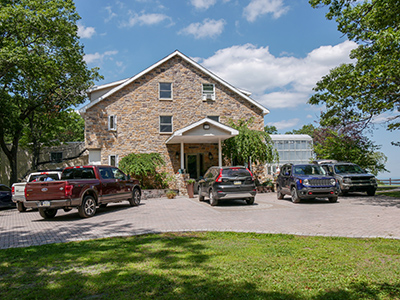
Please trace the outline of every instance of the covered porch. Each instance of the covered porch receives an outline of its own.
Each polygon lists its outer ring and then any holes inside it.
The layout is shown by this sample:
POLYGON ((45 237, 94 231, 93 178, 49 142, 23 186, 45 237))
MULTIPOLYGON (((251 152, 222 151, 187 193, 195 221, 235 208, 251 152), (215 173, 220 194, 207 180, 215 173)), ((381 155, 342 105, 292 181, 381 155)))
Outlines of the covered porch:
POLYGON ((221 123, 208 118, 205 118, 186 127, 174 132, 170 138, 166 141, 170 154, 174 169, 178 168, 180 174, 188 174, 190 178, 199 179, 209 167, 214 165, 222 166, 222 141, 240 134, 237 130, 221 123))

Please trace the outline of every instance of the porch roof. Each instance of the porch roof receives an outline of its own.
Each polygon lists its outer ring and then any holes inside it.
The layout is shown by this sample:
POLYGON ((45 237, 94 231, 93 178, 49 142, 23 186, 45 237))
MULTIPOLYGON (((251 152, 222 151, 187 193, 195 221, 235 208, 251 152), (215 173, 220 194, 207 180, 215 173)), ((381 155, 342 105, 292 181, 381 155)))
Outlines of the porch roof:
POLYGON ((208 118, 205 118, 188 126, 174 132, 170 138, 169 137, 165 144, 195 143, 217 143, 219 142, 235 136, 239 134, 239 131, 233 128, 208 118))

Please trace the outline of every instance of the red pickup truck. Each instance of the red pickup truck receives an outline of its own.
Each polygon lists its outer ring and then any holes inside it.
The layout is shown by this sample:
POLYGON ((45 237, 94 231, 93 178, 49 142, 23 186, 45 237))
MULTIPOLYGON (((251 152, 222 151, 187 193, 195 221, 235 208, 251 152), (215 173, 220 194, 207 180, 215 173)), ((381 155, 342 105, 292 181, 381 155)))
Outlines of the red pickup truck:
POLYGON ((53 218, 57 213, 57 209, 64 209, 64 211, 69 211, 73 208, 78 208, 79 215, 84 218, 91 217, 95 214, 97 206, 104 207, 109 203, 114 202, 129 201, 131 206, 136 206, 140 204, 141 196, 141 189, 138 180, 131 179, 115 166, 96 165, 94 166, 85 166, 69 167, 65 168, 61 176, 61 180, 54 181, 32 182, 27 183, 25 188, 26 206, 33 208, 38 208, 41 216, 46 219, 53 218))

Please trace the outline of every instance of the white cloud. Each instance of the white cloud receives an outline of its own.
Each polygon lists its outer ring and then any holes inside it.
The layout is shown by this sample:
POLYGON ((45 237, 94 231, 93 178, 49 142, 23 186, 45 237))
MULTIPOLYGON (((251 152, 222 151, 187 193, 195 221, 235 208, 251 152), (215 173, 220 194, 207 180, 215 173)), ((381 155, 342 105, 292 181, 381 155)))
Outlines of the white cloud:
POLYGON ((107 6, 106 8, 105 6, 105 9, 108 13, 108 17, 104 20, 106 23, 110 21, 114 18, 117 17, 117 14, 112 11, 112 7, 111 6, 107 6))
POLYGON ((197 39, 209 37, 214 38, 220 35, 223 31, 226 23, 224 19, 216 20, 206 19, 201 23, 193 23, 191 24, 187 27, 178 32, 179 34, 192 35, 197 39))
POLYGON ((289 128, 291 129, 294 128, 299 124, 300 120, 301 119, 295 118, 294 119, 284 120, 277 122, 270 122, 265 125, 271 126, 275 126, 277 129, 277 130, 281 130, 289 128))
POLYGON ((243 13, 244 17, 250 22, 254 22, 259 16, 266 14, 272 14, 275 19, 279 18, 289 10, 289 6, 284 6, 283 0, 251 0, 248 6, 244 8, 243 13))
POLYGON ((84 57, 84 59, 87 64, 94 63, 99 63, 103 62, 103 60, 107 58, 112 59, 112 56, 118 54, 118 51, 107 51, 103 53, 102 54, 97 52, 93 54, 86 54, 84 57))
POLYGON ((304 58, 297 58, 292 56, 278 57, 271 54, 268 47, 259 47, 249 44, 234 46, 217 51, 213 56, 202 60, 197 58, 197 61, 205 67, 236 87, 247 90, 253 93, 252 97, 259 102, 268 108, 290 108, 305 104, 312 93, 312 89, 319 80, 325 75, 329 73, 329 70, 341 64, 350 62, 349 52, 357 46, 354 42, 346 41, 342 43, 334 46, 323 46, 313 50, 304 58))
POLYGON ((205 10, 214 5, 218 1, 216 0, 191 0, 191 4, 197 9, 205 9, 205 10))
POLYGON ((80 23, 78 23, 78 36, 80 36, 80 38, 88 38, 90 39, 96 32, 94 27, 86 27, 80 23))
POLYGON ((147 25, 153 25, 158 24, 166 20, 170 20, 170 25, 172 25, 172 19, 168 16, 164 14, 162 14, 152 13, 148 14, 143 11, 139 14, 135 12, 131 11, 129 11, 130 16, 128 21, 126 22, 122 22, 121 25, 123 27, 132 27, 138 24, 138 25, 142 26, 147 25))

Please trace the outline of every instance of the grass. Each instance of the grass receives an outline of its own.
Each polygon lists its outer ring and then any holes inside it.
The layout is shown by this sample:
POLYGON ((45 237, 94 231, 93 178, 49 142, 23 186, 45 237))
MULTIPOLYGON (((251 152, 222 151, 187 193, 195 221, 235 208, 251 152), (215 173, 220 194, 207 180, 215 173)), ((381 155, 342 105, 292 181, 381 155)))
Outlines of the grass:
POLYGON ((400 299, 400 241, 381 239, 357 239, 240 233, 192 232, 137 236, 126 238, 116 238, 0 250, 0 299, 224 299, 400 299))
POLYGON ((383 195, 391 197, 400 198, 400 190, 393 191, 393 189, 399 188, 400 186, 396 185, 390 185, 392 186, 385 185, 387 186, 378 186, 377 192, 378 190, 379 194, 379 195, 383 195))

